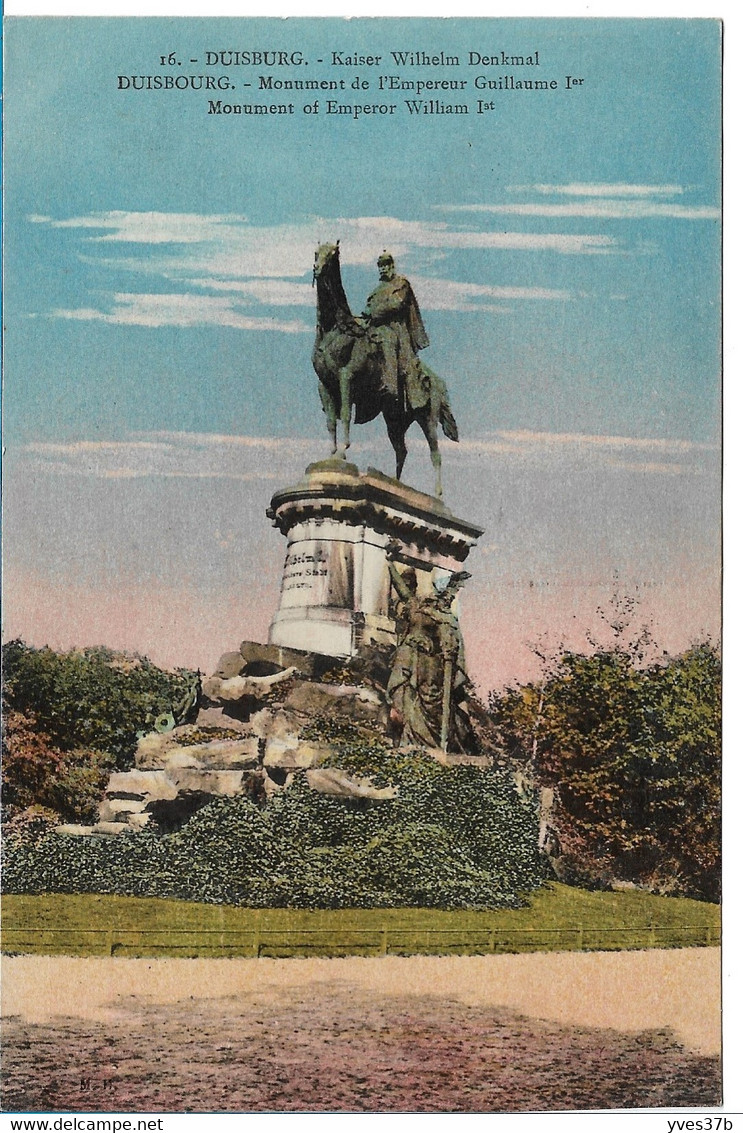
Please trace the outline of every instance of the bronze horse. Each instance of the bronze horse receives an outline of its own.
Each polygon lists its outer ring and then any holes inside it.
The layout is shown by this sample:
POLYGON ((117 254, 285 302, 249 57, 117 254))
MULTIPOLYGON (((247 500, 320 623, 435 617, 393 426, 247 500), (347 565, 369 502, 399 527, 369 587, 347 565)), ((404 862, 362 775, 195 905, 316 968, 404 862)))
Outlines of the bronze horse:
POLYGON ((400 479, 407 454, 405 434, 413 422, 419 423, 428 443, 436 478, 436 496, 442 497, 441 456, 438 445, 438 424, 449 439, 458 441, 457 424, 450 409, 445 382, 419 360, 421 371, 430 392, 426 404, 419 409, 406 408, 398 398, 385 389, 382 380, 382 357, 380 347, 366 323, 352 315, 340 276, 339 243, 319 245, 315 255, 313 282, 317 289, 317 328, 312 362, 319 379, 319 392, 333 446, 332 452, 344 458, 350 443, 349 437, 352 406, 356 424, 364 424, 382 413, 396 457, 396 477, 400 479), (341 423, 341 441, 338 445, 337 428, 339 419, 341 423))

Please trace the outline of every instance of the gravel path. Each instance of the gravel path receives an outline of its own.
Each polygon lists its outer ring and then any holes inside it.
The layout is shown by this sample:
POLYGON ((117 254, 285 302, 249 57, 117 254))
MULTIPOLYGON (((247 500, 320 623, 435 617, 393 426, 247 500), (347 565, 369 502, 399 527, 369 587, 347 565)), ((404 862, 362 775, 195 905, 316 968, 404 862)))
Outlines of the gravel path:
POLYGON ((638 1107, 700 1107, 720 1104, 719 1060, 708 1019, 719 1019, 719 950, 702 949, 661 952, 476 957, 313 960, 153 961, 23 957, 5 959, 3 1109, 103 1112, 365 1111, 483 1112, 638 1107), (690 1028, 687 1005, 696 1002, 697 1035, 690 1028))

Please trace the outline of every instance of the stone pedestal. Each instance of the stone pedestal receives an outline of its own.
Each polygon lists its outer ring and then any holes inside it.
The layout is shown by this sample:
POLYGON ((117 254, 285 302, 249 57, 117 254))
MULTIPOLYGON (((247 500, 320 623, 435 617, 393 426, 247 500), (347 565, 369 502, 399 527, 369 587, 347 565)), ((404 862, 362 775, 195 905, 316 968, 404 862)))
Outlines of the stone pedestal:
POLYGON ((288 541, 279 605, 270 627, 270 644, 342 657, 354 656, 363 645, 395 645, 395 624, 391 615, 390 580, 385 552, 391 539, 402 545, 396 560, 400 567, 415 567, 420 593, 430 592, 436 579, 458 570, 482 533, 481 528, 455 517, 440 500, 415 490, 371 468, 365 473, 344 460, 328 460, 309 465, 302 483, 275 493, 267 513, 288 541))

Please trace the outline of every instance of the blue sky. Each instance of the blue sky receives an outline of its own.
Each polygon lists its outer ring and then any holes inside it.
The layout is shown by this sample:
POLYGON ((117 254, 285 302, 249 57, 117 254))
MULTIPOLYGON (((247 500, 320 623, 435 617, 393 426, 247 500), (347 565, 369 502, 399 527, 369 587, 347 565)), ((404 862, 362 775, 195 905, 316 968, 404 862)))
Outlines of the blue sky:
MULTIPOLYGON (((545 631, 563 639, 578 635, 614 586, 639 589, 662 644, 674 648, 717 627, 719 411, 719 27, 713 20, 292 21, 23 19, 6 22, 6 631, 64 646, 109 631, 158 659, 208 665, 243 636, 264 636, 275 601, 282 547, 262 515, 271 494, 327 450, 310 357, 314 328, 312 256, 317 242, 339 239, 348 298, 358 311, 376 281, 375 258, 387 246, 414 285, 429 335, 428 364, 446 378, 463 441, 445 449, 446 497, 455 511, 487 528, 469 586, 478 672, 485 685, 528 671, 528 641, 545 631), (392 118, 304 116, 302 92, 269 97, 297 103, 295 117, 209 116, 205 92, 119 91, 117 75, 164 74, 158 57, 174 50, 189 74, 229 74, 237 87, 229 99, 258 101, 257 76, 330 78, 398 74, 407 79, 468 79, 467 93, 437 96, 476 105, 475 75, 528 74, 504 67, 399 68, 389 51, 540 55, 539 77, 559 80, 556 92, 485 92, 497 108, 485 114, 412 116, 402 93, 370 93, 367 98, 399 104, 392 118), (310 65, 297 69, 206 67, 205 51, 302 49, 310 65), (329 67, 332 50, 383 56, 380 69, 329 67), (584 78, 580 89, 563 89, 567 74, 584 78), (188 627, 167 611, 189 608, 188 627)), ((392 470, 382 429, 375 424, 353 434, 357 461, 392 470)), ((430 490, 425 452, 417 449, 405 478, 430 490)))

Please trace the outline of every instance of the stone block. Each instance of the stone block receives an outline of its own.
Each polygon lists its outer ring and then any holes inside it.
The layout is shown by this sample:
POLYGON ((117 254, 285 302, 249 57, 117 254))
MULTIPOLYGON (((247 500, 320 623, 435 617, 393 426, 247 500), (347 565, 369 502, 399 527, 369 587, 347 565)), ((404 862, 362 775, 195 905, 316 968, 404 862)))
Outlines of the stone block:
POLYGON ((173 769, 170 773, 177 795, 181 795, 187 792, 201 793, 221 797, 230 797, 243 793, 244 777, 242 771, 185 769, 173 769))
POLYGON ((195 768, 239 770, 257 767, 260 756, 260 741, 255 735, 246 735, 235 740, 217 739, 204 743, 184 746, 172 749, 168 755, 166 767, 170 773, 175 769, 195 768))
POLYGON ((143 770, 138 769, 127 772, 115 772, 111 774, 106 790, 106 798, 157 800, 171 800, 175 798, 178 792, 174 783, 163 770, 143 770))
POLYGON ((246 665, 245 659, 239 651, 225 652, 220 658, 213 675, 225 679, 229 679, 234 677, 243 675, 246 665))
POLYGON ((303 482, 274 493, 268 514, 287 542, 279 605, 268 633, 272 645, 306 651, 318 649, 338 657, 353 656, 363 644, 395 644, 395 625, 389 614, 390 581, 385 552, 391 539, 400 544, 401 559, 429 574, 438 569, 450 573, 465 559, 483 532, 479 527, 455 517, 441 501, 370 469, 364 474, 348 463, 318 462, 308 467, 303 482))
POLYGON ((265 750, 262 762, 265 767, 296 769, 314 767, 324 762, 333 755, 334 750, 331 745, 320 742, 294 739, 294 741, 269 738, 266 742, 265 750))
POLYGON ((92 829, 91 834, 117 835, 132 829, 127 822, 116 822, 102 821, 97 823, 92 829))
POLYGON ((173 748, 167 755, 166 770, 189 768, 199 768, 201 765, 199 761, 192 753, 192 746, 173 748))
POLYGON ((284 705, 263 709, 253 716, 250 723, 253 734, 260 740, 285 740, 296 744, 300 732, 308 723, 308 718, 293 711, 288 711, 284 705))
POLYGON ((262 703, 274 696, 277 685, 292 678, 296 671, 292 669, 286 669, 270 675, 253 677, 247 676, 236 676, 229 679, 213 676, 207 679, 203 685, 203 696, 206 701, 221 705, 229 710, 234 706, 240 706, 240 714, 243 718, 256 710, 262 703))
POLYGON ((351 718, 359 722, 378 722, 386 718, 386 706, 380 694, 374 690, 363 686, 332 685, 308 682, 297 682, 286 697, 285 708, 300 712, 310 716, 327 715, 336 717, 351 718))
POLYGON ((127 821, 129 827, 139 830, 144 828, 152 824, 152 817, 149 811, 142 811, 144 812, 130 814, 127 821))
POLYGON ((134 757, 135 767, 143 769, 159 769, 164 767, 168 752, 179 743, 174 732, 164 733, 151 732, 139 739, 134 757))
POLYGON ((99 822, 129 823, 132 815, 144 812, 147 804, 144 798, 137 799, 117 798, 106 797, 100 805, 99 812, 99 822))
POLYGON ((290 667, 307 676, 316 676, 318 663, 328 658, 319 658, 314 652, 289 648, 274 644, 264 644, 245 640, 241 643, 240 651, 247 674, 253 676, 268 675, 290 667))
POLYGON ((252 730, 250 721, 241 719, 228 715, 222 707, 214 705, 205 705, 200 708, 196 721, 192 727, 196 730, 201 730, 215 728, 226 729, 238 735, 243 734, 250 734, 252 730))
POLYGON ((367 798, 381 800, 391 800, 396 798, 398 794, 398 788, 394 786, 389 786, 382 788, 375 787, 369 779, 363 778, 359 779, 338 768, 327 767, 311 769, 306 772, 306 780, 311 789, 321 793, 339 797, 354 798, 367 798))

